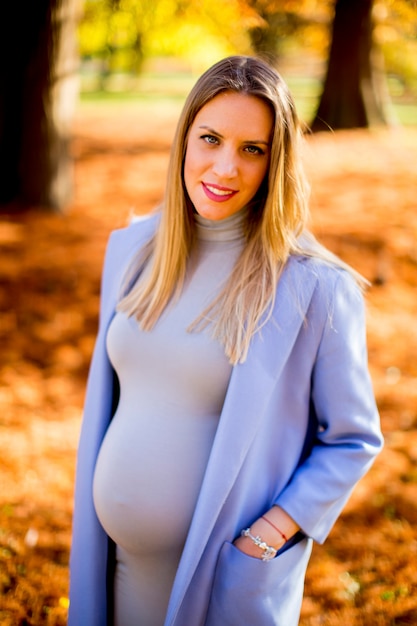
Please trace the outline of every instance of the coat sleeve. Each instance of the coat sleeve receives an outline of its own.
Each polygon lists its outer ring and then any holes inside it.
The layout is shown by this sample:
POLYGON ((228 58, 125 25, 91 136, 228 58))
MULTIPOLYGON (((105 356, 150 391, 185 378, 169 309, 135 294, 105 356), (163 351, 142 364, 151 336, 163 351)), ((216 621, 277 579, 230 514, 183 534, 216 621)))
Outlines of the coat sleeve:
POLYGON ((333 293, 329 300, 320 295, 320 288, 316 297, 316 309, 325 310, 325 322, 312 374, 311 387, 311 412, 310 419, 315 425, 315 436, 308 455, 296 470, 291 480, 276 502, 297 522, 305 533, 320 543, 324 541, 345 504, 358 480, 367 472, 382 446, 380 423, 369 373, 367 355, 364 300, 355 282, 346 272, 342 271, 334 283, 333 293), (322 301, 317 304, 317 296, 322 301))

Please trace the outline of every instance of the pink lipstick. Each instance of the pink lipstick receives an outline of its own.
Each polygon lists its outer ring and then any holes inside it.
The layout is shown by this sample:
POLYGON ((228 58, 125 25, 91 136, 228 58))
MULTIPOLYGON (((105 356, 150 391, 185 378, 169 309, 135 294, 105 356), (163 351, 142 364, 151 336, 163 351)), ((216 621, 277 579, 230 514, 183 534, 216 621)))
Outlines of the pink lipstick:
POLYGON ((215 202, 225 202, 238 193, 237 191, 232 189, 220 186, 215 184, 202 182, 202 185, 204 192, 209 199, 215 202))

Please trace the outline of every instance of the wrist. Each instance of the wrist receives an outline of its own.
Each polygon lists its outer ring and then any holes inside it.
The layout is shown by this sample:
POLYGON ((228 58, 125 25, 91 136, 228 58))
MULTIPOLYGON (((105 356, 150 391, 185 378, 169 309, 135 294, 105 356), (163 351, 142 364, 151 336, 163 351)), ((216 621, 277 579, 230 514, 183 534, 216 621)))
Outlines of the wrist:
POLYGON ((262 519, 269 524, 269 526, 275 530, 282 539, 286 543, 289 539, 285 533, 265 515, 264 515, 260 518, 262 519))
POLYGON ((267 520, 267 523, 272 524, 275 528, 277 533, 281 536, 285 543, 301 529, 289 514, 278 505, 273 505, 270 509, 263 514, 263 518, 267 520))
POLYGON ((275 557, 277 552, 276 548, 270 545, 265 541, 258 535, 253 535, 250 528, 247 528, 241 531, 241 536, 250 539, 255 546, 261 551, 261 559, 265 561, 269 560, 275 557))
POLYGON ((261 517, 251 525, 250 530, 252 534, 256 536, 260 536, 266 543, 274 548, 278 551, 286 542, 280 534, 264 519, 261 517))

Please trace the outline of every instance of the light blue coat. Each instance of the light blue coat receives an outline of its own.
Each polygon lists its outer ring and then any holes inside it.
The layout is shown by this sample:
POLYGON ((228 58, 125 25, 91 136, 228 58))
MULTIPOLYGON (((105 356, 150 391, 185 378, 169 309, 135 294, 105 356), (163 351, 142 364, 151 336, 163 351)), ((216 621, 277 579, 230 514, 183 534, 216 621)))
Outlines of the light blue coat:
MULTIPOLYGON (((349 273, 314 260, 292 256, 279 283, 273 317, 253 340, 246 362, 234 367, 201 491, 173 588, 164 626, 294 626, 298 624, 305 574, 313 540, 323 542, 347 500, 354 485, 369 468, 382 443, 378 414, 368 373, 363 299, 349 273), (241 532, 275 503, 279 504, 295 519, 305 534, 305 538, 270 562, 264 562, 241 553, 231 543, 241 532)), ((92 479, 97 455, 112 415, 112 370, 105 351, 105 334, 114 312, 122 275, 132 255, 154 233, 155 217, 113 233, 110 239, 103 274, 100 325, 89 377, 78 456, 72 545, 69 626, 105 626, 107 606, 106 581, 108 540, 96 517, 92 500, 92 479)))

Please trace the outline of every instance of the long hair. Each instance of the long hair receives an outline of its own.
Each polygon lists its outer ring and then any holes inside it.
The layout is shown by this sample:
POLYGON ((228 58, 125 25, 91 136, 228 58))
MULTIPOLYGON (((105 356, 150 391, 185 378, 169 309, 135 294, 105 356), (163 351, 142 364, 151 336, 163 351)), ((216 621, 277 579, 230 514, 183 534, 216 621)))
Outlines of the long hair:
POLYGON ((143 270, 140 281, 136 281, 118 305, 118 309, 136 317, 142 329, 150 331, 172 298, 179 295, 183 287, 188 258, 194 241, 195 228, 192 207, 185 190, 183 171, 189 130, 197 114, 207 103, 220 94, 228 91, 257 97, 266 102, 273 112, 274 120, 268 172, 249 208, 245 231, 245 245, 223 290, 191 326, 189 331, 197 331, 209 326, 213 337, 221 342, 231 363, 243 362, 246 358, 252 336, 261 328, 270 317, 274 305, 277 282, 290 254, 303 254, 320 257, 330 262, 337 262, 335 257, 310 236, 304 237, 309 217, 308 192, 300 154, 302 131, 293 100, 286 84, 277 71, 261 59, 244 56, 231 56, 217 63, 205 72, 196 83, 185 102, 172 145, 165 194, 159 227, 155 235, 136 260, 130 276, 136 276, 143 270))

